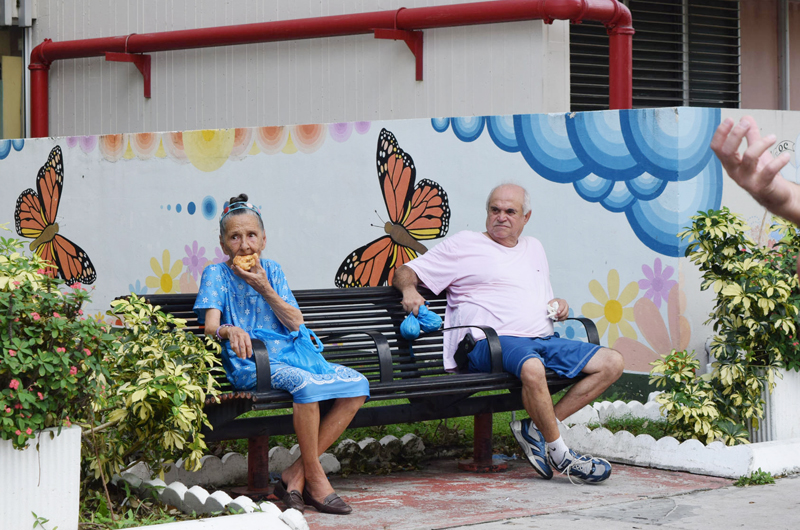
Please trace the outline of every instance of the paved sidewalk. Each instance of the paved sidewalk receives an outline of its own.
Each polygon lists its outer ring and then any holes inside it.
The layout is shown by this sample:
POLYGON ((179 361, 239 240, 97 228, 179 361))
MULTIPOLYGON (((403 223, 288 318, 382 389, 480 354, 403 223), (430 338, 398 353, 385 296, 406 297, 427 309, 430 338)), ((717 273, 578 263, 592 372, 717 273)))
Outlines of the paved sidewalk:
POLYGON ((578 509, 547 515, 511 519, 468 526, 470 530, 515 530, 549 528, 553 529, 566 528, 577 523, 582 527, 597 530, 655 529, 660 528, 687 530, 748 528, 778 530, 800 528, 800 476, 777 479, 776 484, 741 488, 731 486, 715 490, 658 498, 652 498, 593 508, 578 509))
MULTIPOLYGON (((774 495, 776 504, 789 505, 797 511, 794 528, 800 527, 800 480, 786 479, 776 488, 734 488, 731 480, 615 464, 612 477, 605 484, 594 486, 571 484, 567 478, 558 475, 551 481, 542 480, 525 461, 509 461, 509 471, 496 474, 475 474, 458 471, 454 461, 443 461, 431 464, 423 470, 382 476, 331 477, 337 492, 355 509, 351 516, 336 516, 318 513, 312 508, 306 509, 306 519, 312 530, 347 528, 354 530, 381 529, 406 530, 454 528, 468 526, 470 530, 511 530, 515 528, 564 528, 579 520, 592 520, 591 528, 645 528, 676 523, 670 528, 718 528, 746 521, 754 510, 762 510, 761 520, 770 520, 777 511, 770 511, 766 496, 774 495), (699 508, 707 502, 709 507, 705 512, 699 508)), ((792 509, 786 508, 783 513, 791 515, 792 509)), ((781 528, 771 523, 770 528, 781 528)))

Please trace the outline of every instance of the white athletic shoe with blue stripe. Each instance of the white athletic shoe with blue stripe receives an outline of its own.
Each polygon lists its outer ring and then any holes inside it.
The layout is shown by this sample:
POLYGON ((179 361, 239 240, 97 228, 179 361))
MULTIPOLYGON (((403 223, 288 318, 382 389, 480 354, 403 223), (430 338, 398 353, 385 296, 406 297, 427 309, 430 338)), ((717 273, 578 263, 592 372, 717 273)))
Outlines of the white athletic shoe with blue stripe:
POLYGON ((604 481, 610 477, 612 469, 609 462, 601 458, 596 458, 589 455, 580 455, 571 449, 562 462, 558 465, 548 456, 550 462, 553 467, 561 473, 567 475, 571 482, 575 479, 588 484, 596 484, 604 481))
POLYGON ((521 420, 517 420, 510 422, 510 427, 513 434, 519 445, 532 467, 545 479, 552 479, 553 473, 547 453, 547 448, 543 435, 529 419, 521 420))

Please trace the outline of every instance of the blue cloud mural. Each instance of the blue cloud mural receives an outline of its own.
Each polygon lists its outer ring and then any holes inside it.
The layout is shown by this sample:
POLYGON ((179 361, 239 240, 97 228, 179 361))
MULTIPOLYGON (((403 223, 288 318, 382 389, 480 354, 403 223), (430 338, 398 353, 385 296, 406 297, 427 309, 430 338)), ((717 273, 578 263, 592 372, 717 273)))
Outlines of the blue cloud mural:
POLYGON ((21 151, 24 146, 24 139, 4 139, 0 141, 0 161, 6 158, 10 152, 12 147, 17 151, 21 151))
POLYGON ((579 196, 589 202, 599 203, 609 211, 624 214, 638 238, 652 250, 668 256, 683 256, 687 244, 675 235, 691 222, 689 218, 700 210, 720 207, 722 192, 722 172, 720 163, 708 147, 720 119, 720 109, 678 108, 630 110, 560 114, 542 114, 456 118, 438 118, 431 121, 435 131, 442 133, 451 128, 460 141, 473 142, 487 129, 492 140, 500 149, 510 153, 520 153, 531 168, 541 177, 554 182, 572 185, 579 196))

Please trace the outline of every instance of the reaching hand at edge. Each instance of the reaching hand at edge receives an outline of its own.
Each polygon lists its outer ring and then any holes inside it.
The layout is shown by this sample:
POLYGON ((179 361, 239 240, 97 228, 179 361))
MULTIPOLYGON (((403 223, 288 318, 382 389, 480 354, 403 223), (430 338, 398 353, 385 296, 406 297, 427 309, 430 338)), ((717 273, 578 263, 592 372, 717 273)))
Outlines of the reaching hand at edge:
POLYGON ((784 153, 775 159, 768 150, 776 141, 776 136, 771 134, 762 138, 756 120, 750 116, 744 116, 736 126, 733 119, 727 118, 719 125, 712 139, 710 147, 718 157, 729 176, 739 185, 770 211, 795 223, 800 223, 800 186, 789 182, 780 175, 780 171, 789 161, 791 157, 789 153, 784 153), (747 147, 743 154, 739 152, 742 139, 747 139, 747 147))

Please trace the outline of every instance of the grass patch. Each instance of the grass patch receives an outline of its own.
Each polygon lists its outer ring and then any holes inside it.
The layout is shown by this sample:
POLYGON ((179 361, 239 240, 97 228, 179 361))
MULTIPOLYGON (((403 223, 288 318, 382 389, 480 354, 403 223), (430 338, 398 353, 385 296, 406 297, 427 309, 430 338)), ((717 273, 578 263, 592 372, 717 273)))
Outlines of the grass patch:
POLYGON ((621 431, 625 431, 629 432, 635 436, 642 434, 648 434, 657 440, 670 435, 668 423, 663 420, 657 420, 635 417, 630 414, 607 419, 605 423, 591 423, 586 426, 593 430, 602 427, 607 429, 613 433, 621 431))

